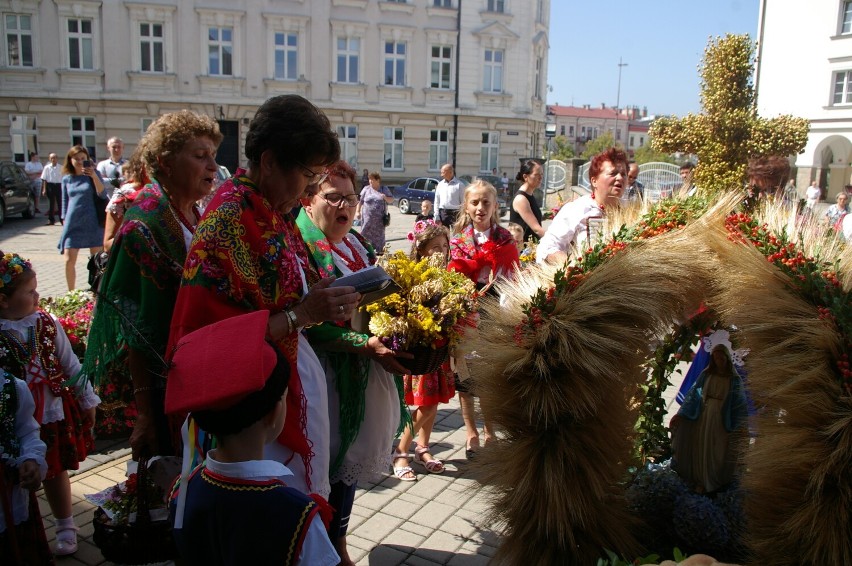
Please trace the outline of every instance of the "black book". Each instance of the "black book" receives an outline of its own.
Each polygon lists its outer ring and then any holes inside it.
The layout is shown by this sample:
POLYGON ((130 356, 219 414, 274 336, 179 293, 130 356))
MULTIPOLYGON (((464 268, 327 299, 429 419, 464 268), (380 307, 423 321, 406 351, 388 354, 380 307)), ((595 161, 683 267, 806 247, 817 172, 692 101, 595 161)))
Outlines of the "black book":
POLYGON ((362 296, 359 306, 363 306, 379 300, 393 293, 398 292, 400 288, 389 275, 380 265, 376 264, 349 275, 338 278, 330 284, 330 287, 351 286, 355 288, 362 296))

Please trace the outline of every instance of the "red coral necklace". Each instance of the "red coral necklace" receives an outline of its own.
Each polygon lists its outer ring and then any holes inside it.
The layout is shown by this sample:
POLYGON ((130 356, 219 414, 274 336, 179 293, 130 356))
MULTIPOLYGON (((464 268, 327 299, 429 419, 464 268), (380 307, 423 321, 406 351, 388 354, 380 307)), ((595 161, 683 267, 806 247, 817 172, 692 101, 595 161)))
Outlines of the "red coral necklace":
POLYGON ((351 259, 339 249, 337 244, 329 242, 333 253, 334 253, 343 260, 349 270, 354 273, 367 267, 366 263, 364 260, 347 238, 343 237, 343 242, 351 254, 351 259))

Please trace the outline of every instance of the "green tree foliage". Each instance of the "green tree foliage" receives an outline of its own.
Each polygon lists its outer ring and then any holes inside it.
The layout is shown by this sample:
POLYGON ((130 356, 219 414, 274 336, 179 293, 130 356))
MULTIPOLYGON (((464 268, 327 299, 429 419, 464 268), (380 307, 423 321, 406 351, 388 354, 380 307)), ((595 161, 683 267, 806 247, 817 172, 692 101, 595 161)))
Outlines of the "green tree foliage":
POLYGON ((645 163, 658 162, 670 163, 675 164, 676 160, 672 154, 659 151, 653 148, 652 143, 648 143, 640 147, 634 151, 634 160, 640 165, 645 163))
POLYGON ((621 149, 624 149, 620 143, 616 144, 612 132, 606 132, 587 143, 584 151, 582 152, 581 157, 588 160, 594 156, 613 146, 617 146, 621 149))
POLYGON ((746 180, 746 168, 749 157, 765 155, 792 155, 804 150, 810 125, 806 119, 785 115, 769 119, 758 117, 753 82, 754 45, 749 36, 728 34, 724 37, 711 38, 705 51, 703 63, 700 68, 702 113, 697 115, 690 114, 682 118, 667 117, 656 120, 648 132, 655 150, 668 153, 681 152, 696 154, 699 160, 693 179, 700 190, 713 194, 735 187, 741 187, 746 180))
POLYGON ((564 161, 574 158, 575 154, 574 150, 571 144, 565 136, 558 136, 553 139, 551 158, 564 161))

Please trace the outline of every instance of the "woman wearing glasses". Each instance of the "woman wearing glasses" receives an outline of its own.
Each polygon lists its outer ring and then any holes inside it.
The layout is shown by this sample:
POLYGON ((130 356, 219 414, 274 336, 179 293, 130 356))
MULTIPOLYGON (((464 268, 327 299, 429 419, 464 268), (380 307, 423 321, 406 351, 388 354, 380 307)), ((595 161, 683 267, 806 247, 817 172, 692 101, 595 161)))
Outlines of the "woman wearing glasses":
POLYGON ((360 201, 355 212, 355 218, 361 221, 361 235, 369 241, 378 254, 382 254, 385 246, 385 230, 387 225, 386 216, 388 212, 388 204, 393 202, 393 196, 388 188, 381 186, 381 175, 377 172, 371 172, 369 176, 369 185, 363 189, 360 195, 360 201))
MULTIPOLYGON (((351 564, 346 548, 346 529, 353 504, 356 486, 359 481, 374 481, 389 468, 392 440, 399 428, 402 405, 393 374, 403 374, 407 372, 398 362, 393 351, 383 346, 378 338, 336 323, 326 323, 307 329, 308 338, 324 366, 328 389, 331 432, 330 503, 336 511, 329 532, 343 564, 351 564)), ((329 175, 310 199, 305 199, 297 223, 315 267, 322 276, 344 276, 364 269, 377 261, 374 249, 364 237, 352 229, 356 207, 359 201, 355 190, 356 172, 344 161, 340 161, 327 169, 329 175)))
POLYGON ((270 310, 269 336, 290 362, 294 377, 287 392, 287 413, 283 433, 266 447, 266 458, 286 464, 294 475, 287 478, 287 484, 303 491, 328 497, 329 436, 328 403, 324 371, 302 332, 302 328, 325 321, 343 322, 352 316, 360 296, 351 286, 329 288, 330 278, 321 279, 310 265, 308 253, 290 212, 303 195, 313 193, 326 176, 325 168, 339 159, 339 144, 326 116, 312 104, 296 94, 270 98, 258 110, 249 127, 244 147, 249 169, 240 169, 219 188, 199 225, 184 267, 183 279, 172 321, 170 345, 197 328, 243 313, 259 310, 270 310))

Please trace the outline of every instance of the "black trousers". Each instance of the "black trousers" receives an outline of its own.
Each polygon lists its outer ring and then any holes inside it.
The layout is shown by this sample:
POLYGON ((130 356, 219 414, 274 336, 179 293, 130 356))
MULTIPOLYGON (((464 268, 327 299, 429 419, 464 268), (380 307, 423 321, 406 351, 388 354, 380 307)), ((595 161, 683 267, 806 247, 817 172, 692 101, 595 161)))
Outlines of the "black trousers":
POLYGON ((447 227, 451 227, 455 223, 459 213, 459 209, 445 209, 443 208, 439 210, 439 218, 442 224, 447 227))
POLYGON ((51 224, 54 224, 57 218, 61 221, 61 183, 46 183, 46 195, 48 199, 48 219, 51 224))

